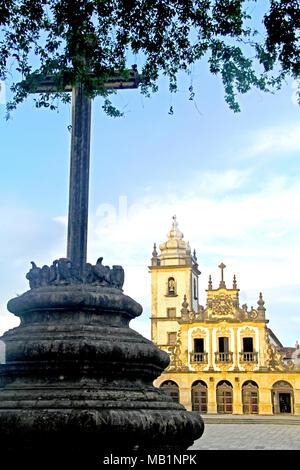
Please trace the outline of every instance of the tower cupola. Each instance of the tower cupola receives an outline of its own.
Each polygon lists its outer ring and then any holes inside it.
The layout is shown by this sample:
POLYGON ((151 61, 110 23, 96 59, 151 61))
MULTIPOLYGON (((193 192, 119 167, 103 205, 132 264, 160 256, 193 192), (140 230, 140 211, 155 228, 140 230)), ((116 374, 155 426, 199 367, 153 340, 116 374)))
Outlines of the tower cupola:
POLYGON ((188 242, 183 241, 183 233, 179 230, 176 215, 174 215, 171 229, 167 235, 168 238, 166 242, 162 243, 159 247, 161 252, 158 257, 160 266, 171 266, 180 265, 191 266, 195 264, 196 262, 191 252, 191 248, 188 242))

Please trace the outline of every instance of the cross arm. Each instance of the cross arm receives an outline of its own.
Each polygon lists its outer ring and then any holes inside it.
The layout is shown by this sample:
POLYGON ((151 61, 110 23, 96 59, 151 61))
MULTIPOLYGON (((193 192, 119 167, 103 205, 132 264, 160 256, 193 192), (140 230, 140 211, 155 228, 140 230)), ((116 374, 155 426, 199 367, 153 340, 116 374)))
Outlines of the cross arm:
MULTIPOLYGON (((71 92, 74 86, 68 84, 63 90, 59 89, 57 84, 55 75, 50 75, 46 76, 41 80, 42 75, 30 74, 26 79, 21 82, 21 86, 30 93, 47 93, 56 92, 60 91, 71 92)), ((138 88, 141 81, 140 76, 135 65, 130 69, 128 70, 129 76, 126 80, 121 77, 117 74, 110 77, 105 83, 105 87, 108 89, 133 89, 138 88)), ((90 76, 91 78, 96 75, 91 71, 90 76)))

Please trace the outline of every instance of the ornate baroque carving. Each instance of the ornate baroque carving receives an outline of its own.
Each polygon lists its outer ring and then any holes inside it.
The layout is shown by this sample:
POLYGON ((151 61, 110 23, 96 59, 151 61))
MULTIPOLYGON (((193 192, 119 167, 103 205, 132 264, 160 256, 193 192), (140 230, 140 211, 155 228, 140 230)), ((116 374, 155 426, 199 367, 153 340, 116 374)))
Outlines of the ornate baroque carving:
POLYGON ((191 365, 194 371, 196 371, 200 372, 204 370, 208 366, 207 361, 203 362, 193 362, 191 365))
POLYGON ((189 371, 189 368, 185 365, 184 364, 180 358, 181 354, 181 329, 178 333, 177 338, 175 345, 170 346, 169 345, 168 350, 170 354, 170 362, 169 366, 165 369, 165 372, 185 372, 189 371))
POLYGON ((247 304, 243 304, 242 307, 241 313, 244 320, 253 320, 257 319, 258 315, 258 311, 256 310, 251 306, 251 307, 250 311, 247 311, 248 307, 247 304))
POLYGON ((192 338, 193 337, 205 336, 206 338, 207 333, 208 332, 204 329, 199 327, 192 331, 191 336, 192 334, 192 338))
POLYGON ((270 344, 268 332, 266 331, 265 337, 266 341, 266 346, 265 350, 266 358, 266 364, 268 368, 272 371, 291 371, 295 368, 295 364, 290 360, 285 363, 284 360, 284 353, 280 351, 280 347, 273 345, 275 344, 270 344))
POLYGON ((227 325, 222 325, 224 326, 219 327, 216 332, 217 337, 218 335, 227 336, 225 335, 230 336, 231 336, 232 331, 225 326, 227 325))
POLYGON ((188 321, 189 323, 203 321, 204 317, 204 311, 205 313, 204 307, 200 305, 198 311, 199 312, 196 312, 192 310, 191 311, 187 310, 187 314, 185 309, 181 309, 182 317, 186 322, 188 321))
POLYGON ((104 258, 100 257, 95 265, 86 262, 83 276, 81 277, 76 269, 72 264, 70 260, 66 258, 62 258, 55 260, 51 266, 44 265, 42 268, 36 266, 35 262, 31 262, 32 267, 26 275, 31 289, 47 286, 51 286, 77 284, 83 283, 98 286, 116 287, 114 288, 122 289, 124 281, 124 271, 122 267, 115 265, 112 269, 108 266, 101 265, 104 258))
POLYGON ((211 301, 211 305, 212 313, 213 315, 217 315, 224 316, 231 315, 234 313, 234 309, 235 305, 234 304, 233 299, 232 299, 225 295, 218 295, 220 296, 213 298, 211 301))
POLYGON ((244 363, 240 364, 243 370, 247 372, 249 372, 255 370, 256 367, 257 369, 257 362, 242 362, 244 363))
POLYGON ((241 328, 240 335, 243 336, 255 336, 255 330, 247 326, 242 329, 241 328))

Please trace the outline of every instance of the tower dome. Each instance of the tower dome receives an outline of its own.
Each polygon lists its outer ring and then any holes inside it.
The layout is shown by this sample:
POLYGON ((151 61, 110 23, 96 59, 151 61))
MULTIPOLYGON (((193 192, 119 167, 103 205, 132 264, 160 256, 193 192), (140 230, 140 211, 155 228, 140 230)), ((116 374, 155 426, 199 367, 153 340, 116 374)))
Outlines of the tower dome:
POLYGON ((183 233, 179 230, 176 215, 174 215, 171 230, 167 233, 168 240, 160 245, 159 246, 161 253, 159 256, 160 264, 161 266, 166 265, 192 265, 191 250, 189 244, 183 240, 183 233))

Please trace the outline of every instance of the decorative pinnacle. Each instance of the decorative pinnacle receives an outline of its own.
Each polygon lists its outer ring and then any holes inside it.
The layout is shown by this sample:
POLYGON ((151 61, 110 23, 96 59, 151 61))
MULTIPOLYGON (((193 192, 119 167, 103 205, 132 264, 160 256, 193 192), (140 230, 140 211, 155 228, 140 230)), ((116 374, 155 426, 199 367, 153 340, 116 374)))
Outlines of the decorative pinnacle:
POLYGON ((187 316, 189 312, 188 308, 188 304, 186 295, 184 295, 184 300, 182 304, 181 314, 183 318, 187 316))
POLYGON ((194 248, 193 252, 193 256, 196 261, 197 261, 196 251, 194 248))
POLYGON ((233 289, 237 289, 236 275, 234 275, 233 280, 233 289))
POLYGON ((218 266, 221 270, 221 280, 219 286, 219 288, 226 288, 226 287, 223 276, 224 275, 223 271, 226 266, 224 263, 222 263, 218 266))
POLYGON ((263 300, 262 293, 260 292, 259 296, 259 300, 257 302, 258 306, 259 304, 258 310, 263 310, 265 311, 264 305, 265 303, 263 300))
POLYGON ((183 233, 178 229, 178 225, 176 215, 175 215, 171 218, 173 219, 171 231, 167 235, 169 239, 172 238, 178 239, 182 239, 183 237, 183 233))
POLYGON ((208 290, 212 290, 213 289, 212 284, 212 280, 211 275, 209 275, 208 290))
POLYGON ((152 255, 154 259, 155 258, 157 257, 156 244, 157 243, 154 243, 152 255))
POLYGON ((188 306, 187 297, 185 293, 184 295, 184 300, 182 304, 182 307, 187 308, 188 306))

